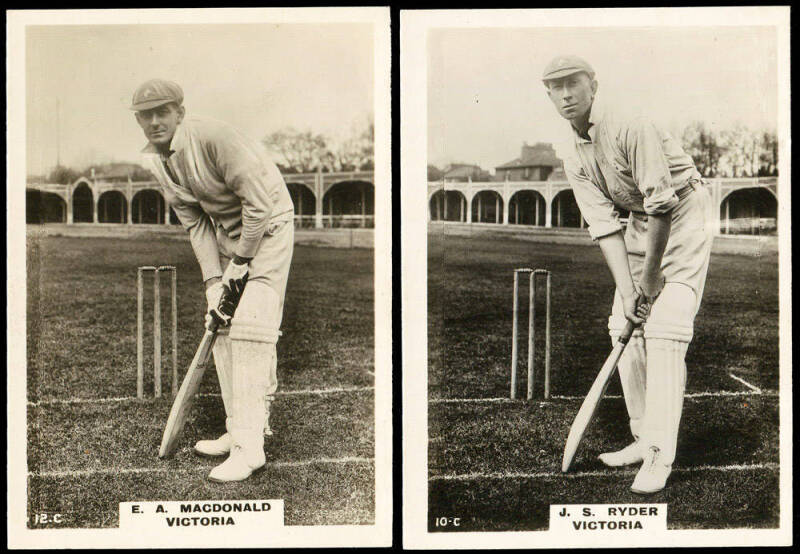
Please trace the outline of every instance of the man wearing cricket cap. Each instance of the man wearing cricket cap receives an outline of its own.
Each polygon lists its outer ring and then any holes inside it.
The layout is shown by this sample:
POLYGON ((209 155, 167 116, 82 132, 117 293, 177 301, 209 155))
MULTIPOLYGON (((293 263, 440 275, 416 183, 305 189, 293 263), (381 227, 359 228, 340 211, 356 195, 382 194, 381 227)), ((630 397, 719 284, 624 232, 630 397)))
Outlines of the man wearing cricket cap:
POLYGON ((634 442, 620 451, 600 455, 601 461, 610 467, 642 463, 630 490, 644 495, 664 489, 675 455, 686 378, 685 353, 693 335, 693 322, 703 294, 713 235, 710 197, 693 162, 674 138, 646 118, 627 116, 595 102, 598 85, 593 68, 586 61, 575 56, 558 56, 545 67, 542 78, 548 95, 560 115, 570 123, 571 137, 565 153, 564 168, 591 237, 599 244, 615 282, 616 290, 608 327, 614 341, 628 320, 643 327, 636 330, 618 365, 634 442), (623 231, 617 209, 630 211, 627 228, 623 231))
POLYGON ((213 353, 226 415, 226 433, 216 440, 199 441, 194 448, 198 454, 210 456, 228 455, 226 461, 209 472, 209 479, 217 482, 240 481, 265 465, 264 434, 269 434, 269 408, 277 386, 276 365, 276 343, 280 334, 284 297, 293 249, 293 205, 283 178, 260 144, 244 136, 228 125, 211 119, 185 118, 182 89, 174 82, 153 78, 139 86, 134 93, 131 108, 149 143, 143 151, 149 167, 159 181, 165 198, 187 231, 204 279, 208 306, 207 325, 213 314, 229 326, 222 329, 215 344, 213 353), (232 319, 217 309, 224 285, 242 296, 232 319))

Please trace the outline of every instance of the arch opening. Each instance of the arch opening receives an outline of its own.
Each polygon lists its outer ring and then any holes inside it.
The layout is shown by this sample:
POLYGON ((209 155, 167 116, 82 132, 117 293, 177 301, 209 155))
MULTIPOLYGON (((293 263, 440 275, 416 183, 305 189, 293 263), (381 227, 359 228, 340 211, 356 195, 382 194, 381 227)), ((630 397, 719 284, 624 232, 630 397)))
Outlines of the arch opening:
POLYGON ((580 228, 584 226, 583 220, 572 190, 568 189, 559 192, 554 198, 552 202, 552 227, 567 227, 580 228))
POLYGON ((307 185, 300 183, 286 183, 294 206, 295 218, 295 227, 315 227, 316 200, 314 193, 307 185))
POLYGON ((75 188, 72 195, 73 223, 82 223, 86 222, 91 223, 94 221, 94 214, 93 193, 87 183, 83 182, 75 188))
POLYGON ((374 228, 374 187, 371 183, 363 181, 348 181, 335 184, 323 195, 323 222, 325 227, 351 227, 374 228))
POLYGON ((97 209, 98 211, 98 221, 101 223, 125 223, 127 220, 127 214, 128 210, 127 201, 123 193, 119 191, 106 191, 99 196, 97 209))
POLYGON ((743 234, 750 235, 777 234, 777 200, 770 190, 762 187, 755 187, 736 190, 725 197, 720 207, 720 232, 724 234, 743 234))
POLYGON ((148 189, 137 192, 132 199, 132 220, 134 224, 163 224, 165 216, 165 202, 160 192, 151 189, 148 189))
POLYGON ((41 191, 33 189, 26 189, 26 223, 31 224, 56 223, 67 223, 67 204, 63 198, 56 194, 41 191))
POLYGON ((459 191, 450 191, 438 190, 432 196, 429 205, 431 221, 444 221, 467 222, 467 202, 465 196, 459 191))
POLYGON ((509 201, 509 224, 544 226, 546 215, 546 199, 537 191, 525 190, 514 193, 509 201))
POLYGON ((472 221, 478 223, 502 223, 503 219, 503 200, 499 193, 489 190, 484 190, 476 194, 472 201, 472 221))

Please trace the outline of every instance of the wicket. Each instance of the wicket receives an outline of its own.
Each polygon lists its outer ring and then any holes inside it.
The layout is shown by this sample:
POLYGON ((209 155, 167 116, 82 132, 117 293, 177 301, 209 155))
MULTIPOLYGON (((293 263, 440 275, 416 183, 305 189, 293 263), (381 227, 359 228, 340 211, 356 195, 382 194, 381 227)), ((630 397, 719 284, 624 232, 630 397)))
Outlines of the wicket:
POLYGON ((141 400, 144 396, 144 313, 144 273, 152 271, 154 275, 153 332, 154 378, 154 397, 161 397, 161 314, 160 273, 165 271, 171 273, 171 309, 172 378, 171 388, 173 397, 177 394, 178 386, 177 353, 177 272, 175 266, 140 266, 137 271, 137 397, 141 400))
POLYGON ((536 275, 546 275, 546 315, 545 340, 544 398, 548 400, 550 389, 551 317, 551 271, 543 269, 519 268, 514 270, 512 337, 511 384, 510 396, 512 400, 517 398, 518 381, 517 377, 518 355, 518 324, 519 298, 519 274, 529 273, 528 337, 527 366, 528 371, 527 378, 527 400, 531 400, 533 396, 534 376, 535 301, 536 297, 536 275))

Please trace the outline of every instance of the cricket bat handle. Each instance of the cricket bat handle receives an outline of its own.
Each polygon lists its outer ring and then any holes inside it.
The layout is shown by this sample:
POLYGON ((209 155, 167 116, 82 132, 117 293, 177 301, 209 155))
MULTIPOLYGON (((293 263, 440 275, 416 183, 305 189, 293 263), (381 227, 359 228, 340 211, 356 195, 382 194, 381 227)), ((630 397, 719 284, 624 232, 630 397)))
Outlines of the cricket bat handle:
POLYGON ((626 324, 618 338, 618 342, 626 346, 629 341, 635 328, 634 324, 629 320, 626 323, 626 324))

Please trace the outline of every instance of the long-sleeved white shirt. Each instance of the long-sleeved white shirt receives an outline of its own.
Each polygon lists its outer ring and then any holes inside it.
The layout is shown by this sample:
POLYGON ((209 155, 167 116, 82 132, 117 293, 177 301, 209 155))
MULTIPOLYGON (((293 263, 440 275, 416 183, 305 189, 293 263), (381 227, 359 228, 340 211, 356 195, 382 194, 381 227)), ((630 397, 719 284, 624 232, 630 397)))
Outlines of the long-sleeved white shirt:
POLYGON ((564 169, 593 240, 622 230, 618 217, 617 207, 633 212, 649 214, 669 213, 679 201, 675 191, 684 187, 691 178, 701 178, 692 159, 669 133, 642 117, 624 116, 606 106, 594 105, 589 120, 588 140, 571 127, 572 139, 564 154, 564 169))
POLYGON ((191 243, 205 280, 222 275, 215 226, 219 225, 230 238, 238 238, 236 254, 243 257, 253 257, 270 223, 293 219, 294 209, 287 187, 277 167, 269 158, 263 146, 222 122, 204 118, 186 118, 179 124, 171 142, 169 156, 163 156, 150 143, 143 151, 146 162, 161 185, 165 198, 189 233, 191 243), (164 164, 168 165, 176 180, 167 172, 164 164))

